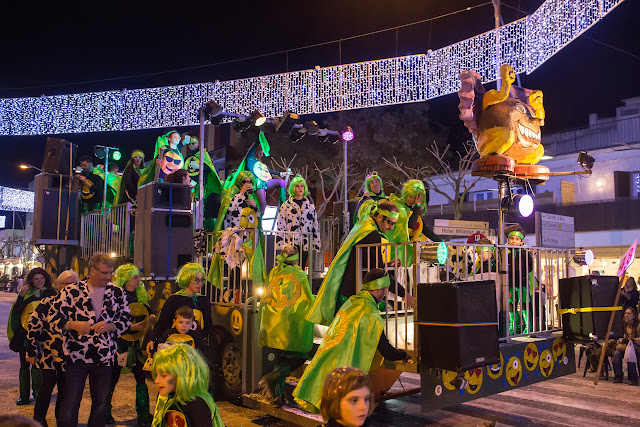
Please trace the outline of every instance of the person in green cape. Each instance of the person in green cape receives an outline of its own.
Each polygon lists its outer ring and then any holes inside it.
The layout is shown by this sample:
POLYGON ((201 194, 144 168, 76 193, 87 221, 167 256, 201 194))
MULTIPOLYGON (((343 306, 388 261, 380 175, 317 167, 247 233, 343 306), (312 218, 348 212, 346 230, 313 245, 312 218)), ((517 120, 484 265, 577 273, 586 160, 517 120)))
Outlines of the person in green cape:
POLYGON ((202 330, 203 335, 207 340, 212 327, 212 313, 211 304, 208 297, 200 293, 204 282, 204 270, 202 266, 196 263, 187 263, 181 267, 176 276, 176 284, 182 289, 172 295, 167 299, 160 312, 157 320, 150 335, 149 342, 146 348, 148 354, 153 353, 153 349, 157 346, 159 338, 164 332, 172 327, 176 311, 183 306, 187 306, 192 308, 198 325, 202 330))
POLYGON ((388 199, 384 191, 384 186, 382 180, 376 171, 372 171, 365 179, 365 191, 356 208, 356 212, 354 216, 354 223, 367 218, 375 208, 380 201, 388 199))
POLYGON ((224 427, 219 411, 211 395, 208 391, 210 375, 208 364, 199 352, 186 344, 174 344, 156 353, 153 359, 152 374, 158 389, 158 399, 152 423, 153 427, 172 427, 176 426, 201 427, 224 427))
MULTIPOLYGON (((221 198, 222 184, 208 152, 205 149, 203 158, 204 168, 203 172, 204 194, 203 192, 204 214, 204 228, 212 232, 215 227, 216 219, 220 208, 221 198)), ((188 171, 193 194, 196 201, 199 197, 200 150, 199 139, 187 135, 184 140, 188 142, 183 149, 183 155, 185 159, 184 168, 188 171)))
POLYGON ((18 296, 10 309, 7 333, 9 341, 9 348, 13 351, 19 353, 20 359, 19 382, 19 396, 16 405, 28 405, 30 401, 30 388, 32 388, 34 400, 36 399, 42 380, 41 370, 35 366, 31 366, 27 359, 27 331, 30 314, 39 306, 40 300, 46 297, 55 296, 56 292, 52 287, 50 276, 43 268, 33 268, 26 277, 25 283, 20 290, 18 296))
MULTIPOLYGON (((109 170, 106 181, 107 183, 107 187, 106 200, 105 207, 109 207, 114 206, 118 203, 118 199, 117 199, 121 184, 122 177, 118 173, 118 165, 114 162, 110 162, 108 166, 109 170)), ((103 165, 99 165, 94 168, 94 173, 99 174, 104 180, 104 174, 103 165)))
POLYGON ((183 168, 184 163, 184 159, 180 150, 182 146, 181 136, 175 129, 157 138, 154 155, 154 160, 150 162, 148 166, 141 172, 138 184, 139 187, 155 181, 162 182, 168 175, 177 170, 183 168))
POLYGON ((345 366, 355 367, 368 374, 377 349, 386 360, 408 360, 410 356, 407 352, 394 348, 389 342, 384 333, 384 321, 379 313, 378 303, 384 300, 391 282, 390 277, 384 270, 377 268, 368 272, 363 279, 362 289, 358 294, 351 297, 340 308, 310 364, 306 369, 293 393, 294 400, 307 412, 320 413, 322 386, 326 377, 333 369, 345 366))
MULTIPOLYGON (((135 401, 138 427, 150 427, 153 418, 149 411, 149 394, 143 369, 145 359, 142 354, 141 343, 144 333, 149 323, 149 318, 153 317, 148 303, 149 297, 145 287, 141 282, 139 269, 132 264, 124 264, 116 269, 112 282, 123 289, 134 320, 128 331, 117 339, 117 354, 123 354, 128 353, 126 357, 126 367, 133 373, 136 383, 136 397, 135 401)), ((122 368, 118 360, 114 361, 111 379, 111 389, 107 399, 107 424, 115 424, 111 411, 112 407, 111 402, 115 388, 119 380, 122 368)))
MULTIPOLYGON (((426 240, 424 235, 433 241, 441 241, 442 239, 434 233, 423 224, 422 217, 426 209, 427 199, 425 187, 423 182, 419 180, 409 180, 403 186, 400 198, 396 194, 392 194, 388 199, 399 208, 399 215, 396 227, 385 235, 391 243, 399 243, 426 240)), ((400 259, 403 267, 408 267, 412 265, 413 261, 413 251, 401 249, 397 251, 397 256, 394 246, 391 250, 392 257, 396 257, 400 259)))
MULTIPOLYGON (((232 175, 235 179, 234 184, 223 191, 221 205, 214 231, 216 232, 215 238, 216 242, 222 237, 223 230, 239 227, 248 230, 253 230, 253 234, 260 231, 260 216, 259 205, 254 190, 254 177, 249 171, 244 170, 232 175)), ((263 285, 266 279, 265 275, 263 253, 264 242, 262 236, 258 236, 257 241, 252 237, 252 231, 241 233, 244 241, 243 246, 249 260, 252 280, 259 286, 263 285)), ((216 252, 213 256, 208 281, 220 289, 225 264, 220 254, 216 252)), ((235 267, 230 274, 230 280, 240 280, 240 270, 235 267)))
POLYGON ((284 384, 287 376, 304 364, 307 359, 307 354, 313 347, 314 325, 306 321, 304 317, 314 298, 311 292, 307 277, 299 265, 299 252, 297 247, 292 245, 285 245, 277 257, 277 266, 271 270, 268 280, 269 284, 259 308, 260 327, 258 345, 265 347, 270 347, 269 351, 275 354, 277 358, 273 371, 262 377, 255 391, 271 403, 281 406, 284 402, 284 384))
POLYGON ((120 186, 118 190, 117 204, 130 202, 135 205, 138 188, 138 183, 141 172, 141 169, 144 165, 144 152, 139 149, 134 149, 130 159, 124 169, 120 186))
MULTIPOLYGON (((355 246, 361 244, 379 244, 388 242, 384 235, 394 228, 399 214, 397 206, 384 200, 376 208, 370 217, 357 223, 350 232, 334 258, 324 279, 317 296, 306 318, 310 322, 319 324, 328 325, 332 322, 337 309, 350 297, 356 294, 356 280, 358 276, 356 269, 357 252, 355 246)), ((361 260, 362 271, 367 271, 372 268, 390 265, 399 266, 399 260, 388 261, 380 248, 372 248, 361 260)), ((392 291, 401 298, 405 298, 407 304, 412 306, 413 298, 403 287, 392 280, 392 291)))

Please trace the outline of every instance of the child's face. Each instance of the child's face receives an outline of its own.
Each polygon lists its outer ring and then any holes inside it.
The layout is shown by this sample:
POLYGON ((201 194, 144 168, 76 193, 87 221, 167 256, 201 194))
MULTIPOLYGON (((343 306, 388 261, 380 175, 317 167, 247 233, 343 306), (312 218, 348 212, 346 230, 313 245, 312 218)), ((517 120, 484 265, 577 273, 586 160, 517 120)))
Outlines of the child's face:
POLYGON ((193 320, 178 315, 177 317, 176 315, 175 327, 178 332, 182 334, 186 334, 191 330, 193 322, 193 320))
POLYGON ((484 250, 484 248, 483 247, 482 256, 483 261, 488 261, 492 258, 491 257, 492 254, 490 250, 484 250))
POLYGON ((175 391, 176 385, 176 378, 168 373, 162 372, 157 372, 155 380, 155 384, 157 385, 159 394, 165 396, 175 391))
POLYGON ((508 244, 514 246, 519 246, 523 245, 523 242, 521 238, 517 236, 513 235, 508 237, 508 244))
POLYGON ((340 425, 352 427, 358 427, 363 425, 369 413, 370 399, 370 389, 366 387, 351 391, 340 401, 340 425))

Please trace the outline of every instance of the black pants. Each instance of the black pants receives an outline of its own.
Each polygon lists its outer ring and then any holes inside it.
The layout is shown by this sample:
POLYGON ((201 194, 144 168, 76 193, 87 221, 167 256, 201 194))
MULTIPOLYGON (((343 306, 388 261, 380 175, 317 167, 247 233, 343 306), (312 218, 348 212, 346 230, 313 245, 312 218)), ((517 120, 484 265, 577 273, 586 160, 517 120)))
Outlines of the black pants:
MULTIPOLYGON (((145 379, 145 373, 143 370, 143 364, 140 360, 136 359, 136 362, 133 366, 131 370, 134 376, 137 385, 146 384, 145 379)), ((113 369, 111 379, 111 386, 114 390, 119 379, 122 368, 118 365, 116 360, 113 369)))
POLYGON ((89 383, 91 399, 92 403, 91 410, 87 426, 94 427, 104 427, 106 422, 107 400, 110 390, 113 366, 96 365, 88 363, 78 362, 67 362, 66 369, 64 394, 65 394, 58 420, 58 427, 77 427, 78 423, 78 415, 87 377, 89 377, 89 383))
POLYGON ((38 421, 46 427, 46 415, 49 407, 50 401, 54 386, 57 386, 58 393, 57 395, 55 407, 55 417, 58 419, 64 395, 64 390, 65 374, 61 367, 56 365, 56 369, 41 369, 42 375, 42 382, 40 386, 35 404, 33 418, 38 421))

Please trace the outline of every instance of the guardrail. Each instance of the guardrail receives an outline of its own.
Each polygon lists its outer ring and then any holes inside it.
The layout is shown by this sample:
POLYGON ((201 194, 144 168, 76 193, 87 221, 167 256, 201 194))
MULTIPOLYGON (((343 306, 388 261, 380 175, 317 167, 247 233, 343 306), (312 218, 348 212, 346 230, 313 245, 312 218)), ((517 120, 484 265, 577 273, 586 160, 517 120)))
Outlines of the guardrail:
POLYGON ((129 257, 130 253, 130 226, 135 210, 132 210, 130 202, 102 209, 87 213, 81 215, 81 233, 80 238, 81 254, 82 258, 90 258, 95 252, 103 252, 111 254, 115 257, 129 257))

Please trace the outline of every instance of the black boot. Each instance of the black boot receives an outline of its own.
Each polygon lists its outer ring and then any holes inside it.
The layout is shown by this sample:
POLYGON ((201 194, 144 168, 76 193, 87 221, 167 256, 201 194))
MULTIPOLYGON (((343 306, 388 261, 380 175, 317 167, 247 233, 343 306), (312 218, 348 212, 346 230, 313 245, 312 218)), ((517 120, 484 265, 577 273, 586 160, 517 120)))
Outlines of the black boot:
POLYGON ((30 377, 28 369, 20 369, 19 374, 19 398, 16 402, 16 405, 28 405, 30 402, 30 377))
POLYGON ((148 387, 145 383, 136 385, 136 401, 137 423, 138 427, 150 427, 152 423, 153 419, 153 415, 149 414, 149 398, 148 387))
POLYGON ((115 387, 113 385, 110 390, 109 394, 107 398, 107 402, 106 419, 105 423, 108 424, 115 424, 115 421, 112 414, 112 400, 114 392, 115 387))
POLYGON ((35 367, 31 369, 31 379, 32 391, 34 400, 37 400, 37 396, 39 391, 39 389, 42 383, 42 373, 40 369, 35 367))

